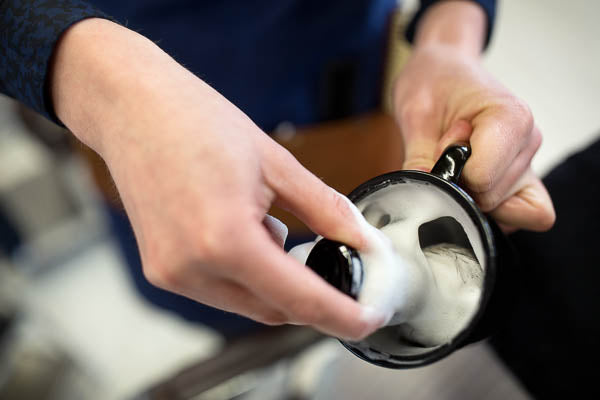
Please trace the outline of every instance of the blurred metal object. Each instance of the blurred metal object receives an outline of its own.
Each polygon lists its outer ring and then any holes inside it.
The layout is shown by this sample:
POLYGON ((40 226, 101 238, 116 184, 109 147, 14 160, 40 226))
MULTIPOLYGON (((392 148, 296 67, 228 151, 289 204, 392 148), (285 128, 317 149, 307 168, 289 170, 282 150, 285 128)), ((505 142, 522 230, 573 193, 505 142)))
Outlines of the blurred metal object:
POLYGON ((43 332, 34 331, 27 321, 19 317, 13 317, 10 327, 5 333, 1 343, 0 356, 0 399, 39 400, 91 400, 96 399, 95 394, 98 390, 98 386, 89 375, 85 374, 71 356, 59 345, 43 332))
POLYGON ((10 218, 25 240, 30 239, 50 225, 66 217, 75 211, 73 203, 70 199, 60 178, 56 161, 46 148, 26 135, 23 131, 4 127, 0 132, 0 202, 5 210, 6 216, 10 218))
POLYGON ((79 250, 106 234, 107 230, 103 222, 104 218, 98 204, 95 188, 90 182, 86 167, 71 150, 72 138, 66 131, 8 98, 0 98, 0 117, 3 122, 0 126, 0 208, 10 230, 4 228, 0 237, 3 241, 6 254, 22 269, 34 273, 60 263, 67 255, 79 250))
POLYGON ((323 339, 323 335, 309 328, 294 326, 269 327, 255 335, 235 340, 225 347, 223 351, 212 358, 190 367, 182 371, 170 379, 158 384, 136 398, 143 400, 233 399, 255 388, 261 370, 298 354, 309 346, 323 339))
POLYGON ((89 375, 85 374, 81 368, 57 341, 48 325, 32 316, 24 314, 21 310, 22 299, 21 294, 25 290, 27 283, 10 265, 6 260, 0 259, 0 399, 14 400, 92 400, 97 398, 98 386, 89 375))

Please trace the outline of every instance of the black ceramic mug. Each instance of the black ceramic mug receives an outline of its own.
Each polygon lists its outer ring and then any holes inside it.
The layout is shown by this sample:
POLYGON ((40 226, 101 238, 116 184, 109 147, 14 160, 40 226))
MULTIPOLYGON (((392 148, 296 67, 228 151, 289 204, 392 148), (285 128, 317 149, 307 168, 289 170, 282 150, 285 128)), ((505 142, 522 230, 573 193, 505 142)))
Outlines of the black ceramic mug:
MULTIPOLYGON (((430 173, 407 170, 393 172, 378 176, 362 184, 349 194, 348 198, 366 213, 370 199, 383 196, 396 191, 431 186, 448 202, 448 209, 455 210, 448 215, 423 224, 419 228, 417 234, 421 248, 440 243, 450 243, 472 251, 476 256, 483 270, 483 284, 478 306, 470 321, 456 336, 446 343, 431 347, 426 347, 400 339, 394 327, 384 327, 360 342, 340 341, 344 346, 358 357, 376 365, 392 368, 408 368, 422 366, 436 361, 448 355, 458 348, 485 337, 490 334, 495 324, 502 323, 506 319, 506 315, 513 306, 510 301, 510 294, 515 278, 514 257, 505 238, 496 225, 483 214, 474 201, 459 185, 460 175, 470 153, 470 146, 459 144, 447 148, 430 173), (467 222, 465 227, 458 223, 455 217, 467 222)), ((361 289, 363 270, 360 254, 354 249, 339 242, 322 239, 312 249, 305 263, 329 283, 356 300, 361 289)), ((389 223, 390 216, 382 212, 380 216, 375 215, 375 221, 382 220, 381 224, 389 223)), ((369 221, 378 227, 378 222, 369 221)))

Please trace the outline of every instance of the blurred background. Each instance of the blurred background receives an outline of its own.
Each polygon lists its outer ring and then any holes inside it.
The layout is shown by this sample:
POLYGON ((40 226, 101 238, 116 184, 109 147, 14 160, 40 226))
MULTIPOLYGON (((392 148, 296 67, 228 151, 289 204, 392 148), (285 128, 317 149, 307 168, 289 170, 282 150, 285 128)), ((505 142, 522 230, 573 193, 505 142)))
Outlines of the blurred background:
MULTIPOLYGON (((360 361, 331 339, 324 339, 308 330, 277 329, 231 342, 203 324, 193 323, 147 303, 136 290, 124 266, 125 262, 109 225, 101 193, 80 148, 63 130, 45 122, 6 97, 0 97, 0 314, 0 399, 121 399, 125 398, 270 399, 406 399, 527 399, 528 395, 484 343, 473 345, 432 366, 410 371, 383 370, 360 361)), ((526 2, 510 0, 500 2, 495 33, 485 57, 485 65, 502 82, 531 106, 537 123, 544 135, 544 142, 534 161, 535 171, 542 175, 572 152, 588 144, 600 131, 600 73, 600 27, 597 22, 600 3, 585 1, 531 0, 526 2)), ((407 51, 401 42, 390 50, 399 69, 407 51)), ((285 140, 289 128, 278 129, 278 138, 285 140)), ((353 120, 341 124, 352 129, 353 120)), ((406 2, 408 11, 415 2, 406 2)))

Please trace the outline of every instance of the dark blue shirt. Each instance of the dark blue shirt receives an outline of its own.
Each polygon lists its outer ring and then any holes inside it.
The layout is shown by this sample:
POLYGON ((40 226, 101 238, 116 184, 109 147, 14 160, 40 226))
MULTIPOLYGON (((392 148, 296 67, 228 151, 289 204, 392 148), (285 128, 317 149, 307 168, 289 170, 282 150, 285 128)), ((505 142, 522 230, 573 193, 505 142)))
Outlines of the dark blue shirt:
MULTIPOLYGON (((93 0, 87 3, 76 0, 0 0, 0 91, 14 97, 52 119, 53 113, 45 88, 48 64, 55 44, 61 33, 74 23, 86 17, 106 17, 104 13, 155 41, 178 61, 211 85, 245 112, 263 129, 271 131, 282 120, 303 124, 362 112, 376 107, 378 103, 389 17, 396 4, 396 0, 256 0, 252 1, 224 0, 216 1, 172 0, 125 1, 121 0, 93 0)), ((420 9, 408 32, 409 40, 413 35, 417 20, 434 1, 422 1, 420 9)), ((494 0, 477 1, 484 7, 491 25, 494 13, 494 0)))

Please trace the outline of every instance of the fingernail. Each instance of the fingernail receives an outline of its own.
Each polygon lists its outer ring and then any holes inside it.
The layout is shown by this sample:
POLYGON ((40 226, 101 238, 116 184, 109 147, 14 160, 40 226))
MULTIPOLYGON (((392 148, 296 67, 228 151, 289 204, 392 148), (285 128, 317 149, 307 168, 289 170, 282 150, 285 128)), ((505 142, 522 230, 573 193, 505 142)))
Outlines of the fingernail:
POLYGON ((382 327, 386 325, 392 317, 391 313, 386 313, 376 309, 370 306, 362 306, 361 320, 367 323, 367 327, 363 333, 365 335, 369 334, 382 327))
MULTIPOLYGON (((349 243, 358 249, 363 249, 366 245, 368 241, 366 237, 365 238, 366 228, 370 226, 354 203, 345 196, 334 190, 333 188, 332 190, 346 202, 351 212, 355 222, 354 227, 355 228, 354 232, 350 233, 352 239, 349 243)), ((347 230, 344 234, 350 234, 347 230)))
POLYGON ((341 340, 349 342, 358 342, 368 336, 374 332, 378 329, 382 327, 391 319, 391 315, 388 316, 387 314, 376 309, 370 306, 362 306, 360 320, 366 324, 362 332, 360 332, 357 336, 352 338, 348 337, 339 337, 341 340))

